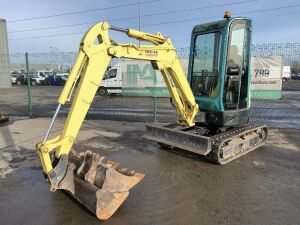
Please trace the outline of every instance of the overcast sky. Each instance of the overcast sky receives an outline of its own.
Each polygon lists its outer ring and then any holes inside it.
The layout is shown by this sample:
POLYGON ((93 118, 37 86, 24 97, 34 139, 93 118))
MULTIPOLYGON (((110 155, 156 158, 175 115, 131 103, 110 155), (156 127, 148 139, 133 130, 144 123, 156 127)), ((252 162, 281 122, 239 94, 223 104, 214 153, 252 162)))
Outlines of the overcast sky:
MULTIPOLYGON (((254 23, 253 36, 253 43, 258 44, 263 43, 300 42, 300 28, 299 24, 300 18, 300 0, 259 0, 255 1, 245 0, 164 0, 142 4, 145 2, 155 0, 141 0, 141 30, 154 33, 159 31, 165 35, 171 37, 176 47, 189 47, 191 31, 194 25, 216 20, 222 17, 225 10, 229 8, 234 15, 246 16, 252 18, 254 23), (151 14, 174 11, 179 10, 187 10, 188 11, 157 15, 145 16, 151 14), (267 9, 281 8, 283 9, 262 12, 250 13, 248 12, 267 9), (234 5, 219 6, 222 4, 230 4, 234 2, 234 5), (287 6, 296 6, 293 8, 282 8, 287 6), (201 7, 206 9, 196 9, 201 7), (167 23, 177 21, 177 23, 167 23)), ((23 52, 50 52, 50 46, 55 51, 77 51, 81 37, 91 24, 75 26, 63 27, 55 29, 44 29, 36 31, 16 32, 12 32, 22 30, 49 27, 53 27, 83 23, 94 23, 98 21, 108 20, 131 17, 131 19, 115 20, 109 23, 115 26, 138 28, 138 5, 134 5, 76 14, 31 20, 12 22, 15 20, 20 20, 25 18, 40 17, 87 10, 104 8, 134 3, 138 3, 138 0, 66 0, 28 0, 24 1, 16 0, 0 0, 1 5, 0 10, 0 17, 7 20, 10 53, 23 52), (77 34, 70 35, 22 39, 19 38, 46 36, 56 35, 75 33, 77 34)), ((127 42, 126 38, 114 33, 111 38, 123 42, 127 42)))

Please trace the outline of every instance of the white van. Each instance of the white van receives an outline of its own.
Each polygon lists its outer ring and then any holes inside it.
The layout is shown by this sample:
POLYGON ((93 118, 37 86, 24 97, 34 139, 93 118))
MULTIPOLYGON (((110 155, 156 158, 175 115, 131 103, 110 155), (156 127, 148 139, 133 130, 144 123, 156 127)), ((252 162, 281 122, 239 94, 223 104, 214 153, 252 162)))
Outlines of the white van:
POLYGON ((284 66, 283 69, 282 79, 283 81, 287 81, 287 80, 291 79, 291 67, 289 66, 284 66))
POLYGON ((36 79, 38 85, 43 85, 45 84, 45 80, 48 76, 54 74, 50 71, 43 71, 39 70, 35 76, 35 80, 36 79))
POLYGON ((122 92, 122 77, 121 66, 119 66, 119 63, 117 63, 108 70, 105 74, 100 86, 98 90, 98 94, 101 96, 105 96, 109 94, 121 94, 122 92))
MULTIPOLYGON (((128 60, 122 59, 108 69, 108 70, 105 74, 100 86, 98 90, 98 95, 103 96, 110 94, 123 94, 123 88, 129 89, 140 89, 153 86, 153 77, 154 73, 157 74, 157 79, 155 81, 157 86, 161 86, 165 87, 165 84, 163 80, 162 76, 158 75, 160 72, 158 71, 154 72, 150 62, 141 60, 128 60)), ((188 59, 180 59, 183 66, 184 71, 187 72, 188 59)))

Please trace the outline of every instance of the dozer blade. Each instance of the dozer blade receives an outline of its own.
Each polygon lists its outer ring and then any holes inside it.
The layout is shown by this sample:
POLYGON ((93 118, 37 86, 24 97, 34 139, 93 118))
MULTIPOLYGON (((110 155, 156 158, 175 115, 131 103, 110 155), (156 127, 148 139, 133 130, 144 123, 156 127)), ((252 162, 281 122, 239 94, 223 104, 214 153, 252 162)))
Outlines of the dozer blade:
POLYGON ((144 135, 145 138, 157 142, 165 147, 173 147, 193 152, 197 154, 204 155, 206 159, 211 162, 224 165, 237 158, 248 153, 261 146, 265 143, 268 134, 268 130, 266 126, 257 124, 249 124, 242 126, 233 128, 229 128, 216 134, 214 129, 199 126, 189 127, 177 124, 167 124, 163 125, 157 124, 146 124, 146 132, 144 135))
POLYGON ((134 171, 130 171, 125 168, 121 168, 117 162, 109 161, 105 161, 104 158, 90 151, 87 151, 82 153, 71 152, 67 172, 65 176, 59 184, 59 189, 64 189, 69 193, 83 205, 93 213, 101 220, 105 220, 111 217, 129 195, 129 190, 142 180, 145 174, 137 173, 134 171))

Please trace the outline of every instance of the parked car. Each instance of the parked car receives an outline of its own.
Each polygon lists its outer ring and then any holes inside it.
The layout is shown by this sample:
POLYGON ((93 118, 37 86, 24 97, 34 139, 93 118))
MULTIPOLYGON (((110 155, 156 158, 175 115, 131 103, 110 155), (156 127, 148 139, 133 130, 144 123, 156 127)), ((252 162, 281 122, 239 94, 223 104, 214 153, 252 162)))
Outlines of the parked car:
POLYGON ((17 71, 13 71, 12 70, 11 75, 19 75, 19 72, 17 71))
POLYGON ((61 86, 65 85, 67 79, 66 76, 60 76, 53 75, 49 76, 45 79, 46 85, 57 86, 61 86))
POLYGON ((13 85, 17 84, 17 80, 18 76, 17 74, 12 74, 11 77, 11 81, 12 85, 13 85))
POLYGON ((300 73, 296 74, 292 74, 291 77, 292 80, 300 80, 300 73))
POLYGON ((50 71, 45 71, 39 70, 36 75, 35 78, 37 82, 38 85, 46 85, 46 78, 51 75, 52 75, 54 74, 50 71))
MULTIPOLYGON (((27 78, 25 74, 23 74, 19 75, 16 79, 16 83, 19 85, 27 85, 27 78)), ((37 81, 34 74, 29 74, 30 80, 30 85, 35 86, 37 85, 37 81)))
POLYGON ((62 73, 57 73, 54 75, 59 76, 63 76, 68 77, 69 75, 69 73, 60 72, 62 73))
POLYGON ((40 84, 42 84, 42 82, 44 83, 45 82, 44 79, 41 80, 39 76, 36 74, 31 74, 30 77, 32 81, 31 80, 31 85, 34 86, 40 84))

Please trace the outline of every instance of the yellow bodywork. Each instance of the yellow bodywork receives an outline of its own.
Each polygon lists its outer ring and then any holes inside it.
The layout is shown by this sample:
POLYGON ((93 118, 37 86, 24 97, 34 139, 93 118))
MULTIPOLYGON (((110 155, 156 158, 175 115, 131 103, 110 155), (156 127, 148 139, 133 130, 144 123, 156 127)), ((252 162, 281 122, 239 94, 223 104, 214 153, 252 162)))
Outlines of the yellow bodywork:
POLYGON ((63 105, 71 99, 72 93, 80 76, 80 80, 64 128, 60 136, 37 145, 37 149, 42 163, 44 173, 47 174, 53 169, 50 157, 50 153, 55 150, 55 157, 58 158, 64 154, 68 155, 85 117, 103 78, 111 58, 124 58, 137 59, 151 61, 154 66, 160 70, 170 93, 173 102, 175 103, 178 116, 177 122, 189 126, 194 126, 194 119, 199 110, 187 79, 170 38, 165 37, 158 33, 154 35, 131 29, 125 31, 128 36, 143 41, 153 43, 151 45, 119 44, 109 39, 109 29, 121 31, 111 26, 106 22, 101 22, 96 24, 89 29, 81 40, 79 53, 66 83, 59 98, 58 103, 63 105))

